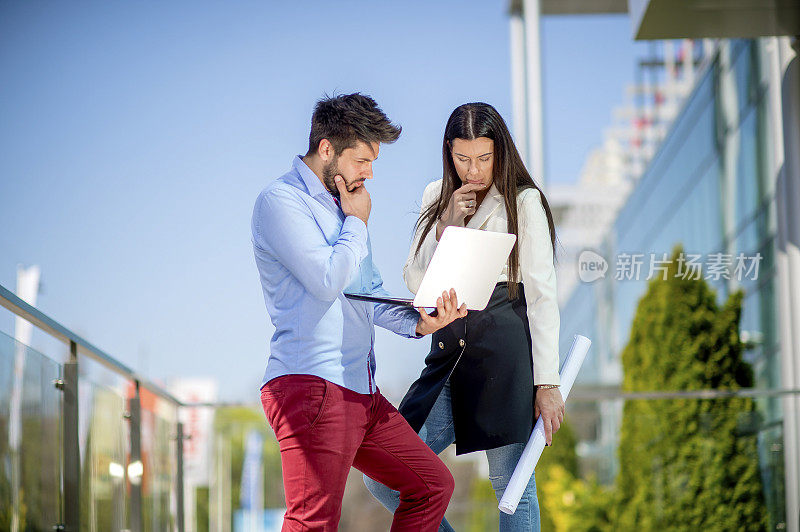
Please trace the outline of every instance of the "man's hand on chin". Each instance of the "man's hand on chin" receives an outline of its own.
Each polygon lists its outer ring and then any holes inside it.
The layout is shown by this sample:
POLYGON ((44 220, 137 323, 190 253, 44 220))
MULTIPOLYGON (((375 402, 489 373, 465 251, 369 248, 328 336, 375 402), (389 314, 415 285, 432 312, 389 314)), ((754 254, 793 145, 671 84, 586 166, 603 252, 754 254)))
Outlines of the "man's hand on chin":
POLYGON ((434 332, 446 326, 456 319, 465 317, 467 314, 466 304, 462 304, 459 308, 457 297, 455 290, 451 288, 449 292, 443 292, 441 297, 437 299, 437 308, 433 313, 429 314, 422 308, 417 309, 420 314, 420 318, 416 327, 416 332, 418 336, 423 336, 434 332))
POLYGON ((371 198, 368 192, 362 183, 354 188, 352 192, 348 190, 345 180, 341 175, 336 175, 334 180, 340 195, 341 207, 346 216, 355 216, 359 218, 367 225, 371 210, 371 198))

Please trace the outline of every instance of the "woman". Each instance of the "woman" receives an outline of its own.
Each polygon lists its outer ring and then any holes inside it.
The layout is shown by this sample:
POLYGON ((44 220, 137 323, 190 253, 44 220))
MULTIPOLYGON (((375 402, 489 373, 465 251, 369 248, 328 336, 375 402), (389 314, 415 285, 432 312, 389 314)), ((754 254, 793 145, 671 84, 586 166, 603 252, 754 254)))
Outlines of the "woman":
MULTIPOLYGON (((563 419, 564 406, 558 386, 558 336, 560 319, 557 305, 554 260, 555 231, 550 208, 543 194, 525 168, 505 123, 494 107, 484 103, 469 103, 456 108, 447 122, 443 143, 443 179, 429 184, 425 190, 414 240, 403 274, 410 291, 416 292, 444 229, 450 225, 516 234, 518 239, 485 310, 471 313, 434 334, 424 370, 403 399, 399 410, 437 455, 455 441, 457 454, 486 450, 490 479, 499 501, 540 413, 544 421, 548 445, 563 419)), ((539 512, 535 481, 532 477, 514 515, 500 514, 500 531, 539 531, 539 512)), ((368 489, 392 512, 399 504, 398 494, 365 476, 368 489)), ((453 530, 445 519, 439 530, 453 530)))

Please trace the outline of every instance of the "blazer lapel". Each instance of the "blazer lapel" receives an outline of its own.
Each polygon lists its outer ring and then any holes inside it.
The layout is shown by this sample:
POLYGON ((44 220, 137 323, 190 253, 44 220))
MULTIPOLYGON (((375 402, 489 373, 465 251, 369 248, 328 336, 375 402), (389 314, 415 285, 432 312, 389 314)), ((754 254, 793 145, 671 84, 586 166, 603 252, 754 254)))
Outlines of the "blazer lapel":
POLYGON ((476 229, 481 229, 492 215, 496 212, 503 203, 503 198, 497 189, 493 183, 486 196, 477 210, 465 227, 476 229))

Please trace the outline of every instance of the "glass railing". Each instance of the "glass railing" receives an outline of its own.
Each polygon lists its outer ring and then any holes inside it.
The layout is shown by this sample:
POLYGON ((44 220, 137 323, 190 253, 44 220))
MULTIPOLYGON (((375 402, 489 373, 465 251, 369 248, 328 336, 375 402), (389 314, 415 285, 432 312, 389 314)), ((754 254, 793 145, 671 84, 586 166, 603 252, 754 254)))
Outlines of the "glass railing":
MULTIPOLYGON (((780 405, 785 397, 800 397, 799 391, 742 389, 738 391, 706 390, 628 394, 616 393, 592 394, 577 389, 568 401, 566 423, 554 438, 554 446, 546 448, 535 471, 542 531, 697 530, 787 530, 786 517, 782 415, 780 405)), ((276 527, 262 530, 280 530, 280 518, 284 508, 278 445, 258 409, 218 409, 215 425, 215 446, 210 487, 199 494, 205 501, 201 518, 197 530, 217 530, 220 522, 245 522, 240 507, 245 446, 249 431, 260 431, 264 441, 258 464, 264 484, 260 492, 265 521, 276 527)), ((452 447, 441 455, 457 482, 446 516, 456 530, 480 532, 498 530, 497 500, 490 481, 484 452, 455 457, 452 447)), ((353 469, 346 485, 339 530, 350 532, 389 530, 392 516, 366 491, 360 474, 353 469)))
POLYGON ((61 521, 61 494, 60 485, 61 451, 60 446, 61 392, 56 387, 61 378, 59 365, 41 354, 0 333, 0 435, 0 497, 0 530, 50 530, 53 525, 61 521))
POLYGON ((182 486, 182 426, 178 412, 188 407, 161 387, 147 380, 0 286, 0 304, 66 345, 68 354, 61 360, 54 360, 0 332, 0 532, 49 530, 88 531, 185 531, 186 516, 182 486))
MULTIPOLYGON (((106 531, 280 531, 284 501, 278 445, 260 409, 254 406, 187 405, 141 377, 0 287, 0 303, 70 346, 65 360, 54 360, 0 333, 0 531, 57 530, 106 531), (181 415, 189 408, 211 408, 215 412, 205 473, 184 486, 181 415), (247 441, 258 441, 256 452, 248 458, 247 441)), ((568 401, 566 423, 543 454, 535 472, 543 530, 567 531, 642 530, 787 530, 783 435, 784 403, 800 396, 799 390, 705 390, 627 394, 615 392, 601 393, 576 388, 568 401)), ((498 530, 498 509, 483 452, 455 458, 451 448, 441 455, 456 479, 456 489, 446 515, 457 531, 498 530)), ((392 517, 366 491, 360 473, 353 470, 347 482, 339 530, 352 532, 388 530, 392 517)))
POLYGON ((130 502, 128 484, 132 479, 128 478, 130 427, 126 416, 131 395, 132 381, 105 368, 86 356, 79 350, 79 364, 81 371, 79 382, 79 444, 81 452, 80 487, 81 491, 80 504, 81 521, 88 530, 122 530, 127 528, 130 502))
POLYGON ((767 404, 783 397, 798 396, 797 391, 747 389, 737 391, 705 390, 627 394, 595 399, 580 395, 569 400, 565 428, 554 437, 554 446, 545 450, 536 472, 543 521, 552 530, 785 530, 786 524, 783 436, 781 419, 767 404))

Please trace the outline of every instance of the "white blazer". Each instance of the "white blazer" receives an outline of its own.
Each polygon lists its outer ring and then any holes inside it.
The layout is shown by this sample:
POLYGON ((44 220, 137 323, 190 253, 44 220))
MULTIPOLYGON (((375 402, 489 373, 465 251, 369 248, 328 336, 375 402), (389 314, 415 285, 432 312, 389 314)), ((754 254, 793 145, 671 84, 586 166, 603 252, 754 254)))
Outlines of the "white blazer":
MULTIPOLYGON (((560 384, 558 347, 559 341, 560 316, 557 301, 556 275, 547 219, 539 191, 534 188, 527 188, 518 194, 517 200, 518 218, 519 278, 524 287, 531 338, 534 375, 534 385, 547 384, 560 384)), ((486 196, 465 227, 476 229, 508 233, 506 210, 502 196, 493 183, 486 196)), ((418 255, 415 254, 422 228, 417 229, 403 272, 405 282, 412 292, 416 293, 437 246, 434 226, 426 237, 418 255)), ((442 184, 442 179, 429 183, 425 190, 422 199, 422 212, 439 197, 442 184)), ((508 265, 506 263, 497 282, 508 281, 508 265)))

